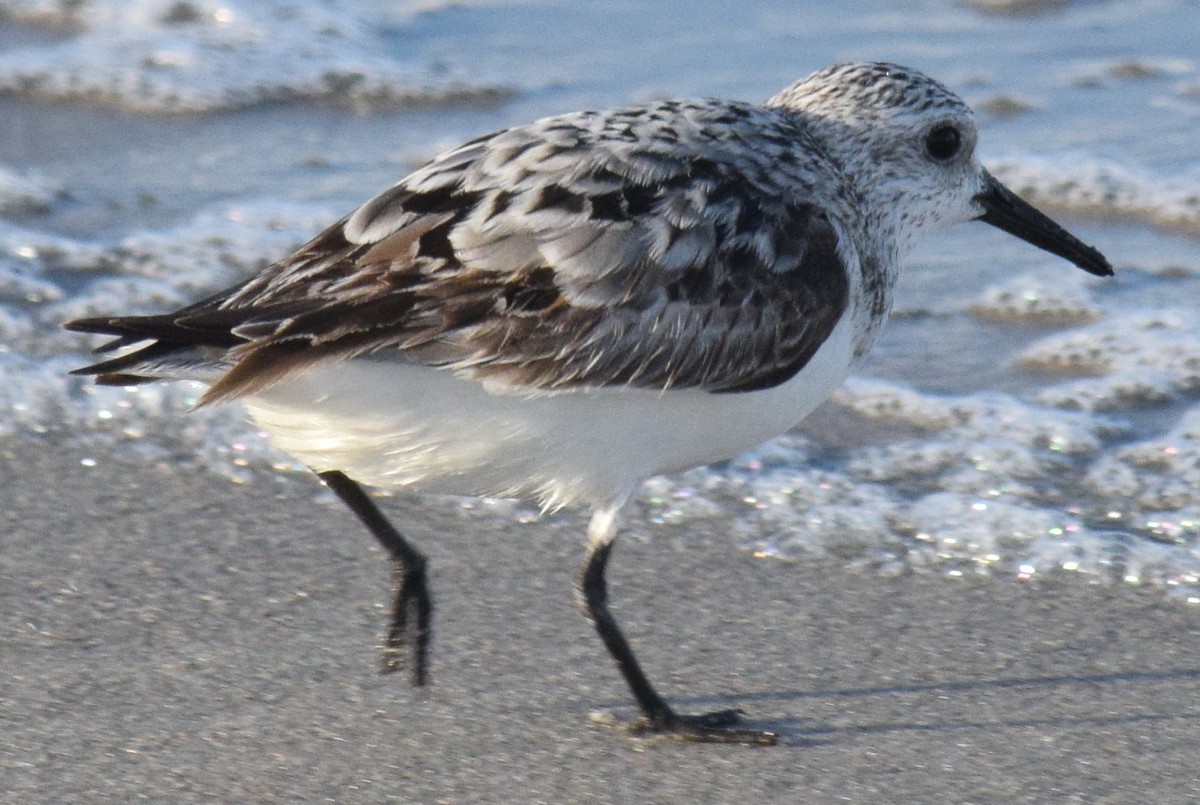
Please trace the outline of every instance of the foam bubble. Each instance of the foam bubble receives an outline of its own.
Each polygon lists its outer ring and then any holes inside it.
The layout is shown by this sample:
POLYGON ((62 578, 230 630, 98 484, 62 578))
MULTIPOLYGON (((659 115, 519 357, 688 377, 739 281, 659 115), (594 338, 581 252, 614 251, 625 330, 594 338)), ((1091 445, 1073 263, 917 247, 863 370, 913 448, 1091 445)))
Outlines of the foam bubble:
POLYGON ((97 0, 87 3, 20 2, 11 14, 26 23, 52 25, 71 34, 64 39, 0 54, 0 91, 26 96, 106 104, 148 113, 200 113, 280 101, 319 100, 372 108, 436 102, 494 99, 506 93, 501 87, 469 81, 442 63, 416 63, 401 59, 389 42, 389 35, 409 24, 418 12, 411 3, 391 7, 362 2, 286 4, 264 0, 183 0, 170 4, 148 0, 97 0))
POLYGON ((0 165, 0 215, 24 214, 48 211, 64 191, 61 185, 35 171, 22 171, 0 165))
POLYGON ((1159 226, 1188 233, 1200 232, 1200 174, 1193 170, 1169 176, 1156 176, 1145 170, 1088 155, 1073 152, 1042 156, 1023 155, 1019 158, 994 162, 988 168, 1012 190, 1033 203, 1061 209, 1138 219, 1159 226))
POLYGON ((981 320, 1006 323, 1027 323, 1043 325, 1070 325, 1095 320, 1100 313, 1092 298, 1087 278, 1080 274, 1065 274, 1057 269, 1053 274, 1046 272, 1025 275, 989 287, 969 304, 968 311, 981 320))
POLYGON ((1023 351, 1018 357, 1018 363, 1028 369, 1063 375, 1082 375, 1091 377, 1055 385, 1039 391, 1037 400, 1044 405, 1088 411, 1100 411, 1160 404, 1200 390, 1200 315, 1190 309, 1173 308, 1154 312, 1142 310, 1116 314, 1096 324, 1045 338, 1023 351))

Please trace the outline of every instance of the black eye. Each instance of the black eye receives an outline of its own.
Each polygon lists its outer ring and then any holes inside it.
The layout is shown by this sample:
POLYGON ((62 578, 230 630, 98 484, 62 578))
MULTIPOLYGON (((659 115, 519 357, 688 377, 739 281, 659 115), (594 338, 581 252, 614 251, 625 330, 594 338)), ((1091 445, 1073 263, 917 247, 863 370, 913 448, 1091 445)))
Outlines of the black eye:
POLYGON ((926 137, 925 145, 928 153, 934 160, 943 161, 951 159, 959 152, 962 142, 962 137, 959 131, 954 125, 944 124, 936 127, 930 131, 926 137))

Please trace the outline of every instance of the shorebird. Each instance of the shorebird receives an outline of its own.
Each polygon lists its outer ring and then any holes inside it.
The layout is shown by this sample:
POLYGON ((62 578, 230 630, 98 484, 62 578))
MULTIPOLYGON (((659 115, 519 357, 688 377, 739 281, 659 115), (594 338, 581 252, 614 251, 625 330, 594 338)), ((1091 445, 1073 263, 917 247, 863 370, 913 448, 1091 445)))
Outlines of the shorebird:
POLYGON ((1107 259, 1005 188, 982 167, 975 154, 977 127, 971 111, 954 93, 916 70, 884 62, 837 65, 801 79, 761 105, 725 100, 666 100, 622 108, 560 115, 478 137, 433 159, 258 275, 188 307, 162 315, 90 318, 69 322, 68 329, 117 337, 97 350, 118 355, 76 371, 104 384, 127 385, 162 379, 196 379, 210 384, 199 405, 239 400, 278 446, 304 461, 349 507, 392 556, 395 587, 384 667, 409 669, 413 684, 426 684, 432 609, 424 556, 394 529, 359 484, 462 495, 536 498, 546 511, 579 502, 593 507, 578 585, 579 599, 632 692, 641 713, 636 730, 701 741, 773 743, 776 735, 739 724, 739 711, 681 715, 652 686, 609 610, 605 571, 622 512, 644 478, 726 459, 796 426, 869 351, 887 316, 901 261, 919 236, 949 224, 980 219, 1101 277, 1113 273, 1107 259))

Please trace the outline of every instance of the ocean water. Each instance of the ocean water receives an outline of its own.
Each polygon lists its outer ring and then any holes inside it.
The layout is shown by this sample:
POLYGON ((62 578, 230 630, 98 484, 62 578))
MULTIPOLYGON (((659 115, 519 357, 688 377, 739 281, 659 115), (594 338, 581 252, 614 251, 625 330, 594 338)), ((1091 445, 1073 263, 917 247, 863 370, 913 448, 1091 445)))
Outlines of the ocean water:
MULTIPOLYGON (((914 65, 957 89, 981 113, 981 158, 1001 179, 1111 257, 1118 277, 1103 281, 981 224, 967 224, 921 246, 902 281, 894 317, 870 359, 839 393, 796 431, 728 463, 646 483, 633 526, 648 535, 683 533, 696 522, 726 524, 731 548, 785 559, 823 553, 890 573, 990 574, 1024 579, 1073 572, 1100 583, 1153 585, 1183 602, 1200 603, 1200 139, 1200 4, 1192 0, 862 2, 848 10, 825 2, 572 3, 562 0, 357 2, 0 0, 0 439, 68 438, 86 455, 80 466, 178 456, 244 484, 303 469, 268 444, 234 406, 187 413, 201 389, 188 383, 105 390, 65 373, 84 362, 89 339, 60 330, 62 321, 84 315, 164 311, 230 285, 277 258, 432 155, 471 136, 554 112, 676 95, 764 98, 811 70, 842 60, 885 59, 914 65)), ((523 505, 491 507, 497 518, 528 514, 523 505)))

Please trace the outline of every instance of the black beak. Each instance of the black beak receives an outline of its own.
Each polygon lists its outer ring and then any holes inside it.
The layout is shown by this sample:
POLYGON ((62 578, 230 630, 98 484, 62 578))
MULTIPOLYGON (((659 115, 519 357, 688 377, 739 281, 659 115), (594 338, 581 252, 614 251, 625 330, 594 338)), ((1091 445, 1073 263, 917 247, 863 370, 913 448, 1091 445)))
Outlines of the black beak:
POLYGON ((1097 276, 1110 276, 1114 273, 1111 264, 1098 250, 1083 243, 1041 212, 1018 197, 985 171, 985 189, 974 200, 984 208, 984 213, 977 219, 990 224, 1050 253, 1060 256, 1086 271, 1097 276))

